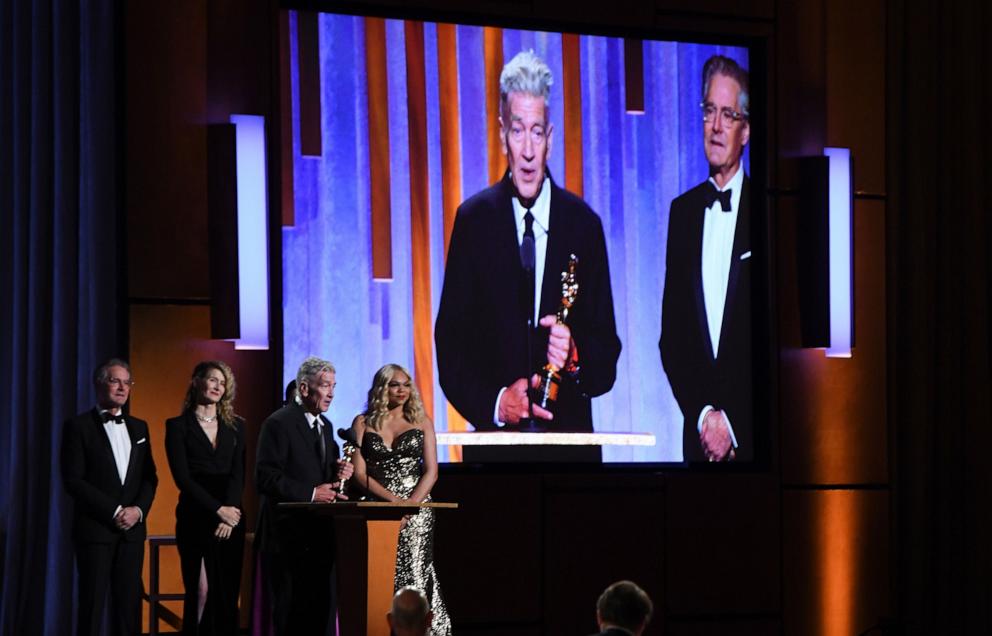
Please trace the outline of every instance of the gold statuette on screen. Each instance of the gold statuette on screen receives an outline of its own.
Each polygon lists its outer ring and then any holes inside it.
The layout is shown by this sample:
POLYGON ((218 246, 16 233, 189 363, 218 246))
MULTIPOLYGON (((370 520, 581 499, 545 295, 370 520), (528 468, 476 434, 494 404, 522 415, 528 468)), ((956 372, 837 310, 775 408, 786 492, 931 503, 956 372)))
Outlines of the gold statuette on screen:
MULTIPOLYGON (((350 442, 345 442, 343 445, 342 451, 345 462, 352 463, 352 457, 357 450, 356 446, 350 442)), ((347 480, 341 480, 339 491, 339 494, 346 495, 347 480)))
MULTIPOLYGON (((556 318, 558 324, 566 324, 569 312, 577 299, 579 287, 576 275, 578 257, 571 253, 567 269, 561 273, 561 298, 556 318)), ((539 373, 540 383, 536 390, 536 403, 545 408, 556 400, 561 381, 560 369, 549 361, 539 373)))

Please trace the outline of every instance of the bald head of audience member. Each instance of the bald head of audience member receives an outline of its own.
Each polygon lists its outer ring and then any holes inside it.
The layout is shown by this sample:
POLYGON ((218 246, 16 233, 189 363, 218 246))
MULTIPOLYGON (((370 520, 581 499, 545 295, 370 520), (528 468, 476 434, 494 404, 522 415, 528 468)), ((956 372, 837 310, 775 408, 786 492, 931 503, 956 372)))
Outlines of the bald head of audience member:
POLYGON ((602 632, 617 628, 628 631, 635 636, 641 636, 649 622, 653 612, 653 605, 647 594, 637 585, 631 581, 623 580, 612 584, 601 594, 597 602, 597 621, 602 632))
POLYGON ((426 636, 429 632, 432 616, 427 598, 418 588, 408 586, 397 591, 393 598, 390 611, 387 615, 387 619, 393 634, 397 636, 426 636))

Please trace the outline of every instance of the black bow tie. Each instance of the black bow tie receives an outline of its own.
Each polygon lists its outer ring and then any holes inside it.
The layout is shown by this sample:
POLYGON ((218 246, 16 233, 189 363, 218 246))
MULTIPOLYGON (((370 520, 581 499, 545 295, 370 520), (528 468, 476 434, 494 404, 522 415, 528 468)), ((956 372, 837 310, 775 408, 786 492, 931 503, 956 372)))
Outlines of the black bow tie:
POLYGON ((717 188, 712 182, 708 182, 708 187, 705 193, 705 207, 709 208, 715 201, 719 200, 721 204, 721 208, 723 212, 731 212, 731 200, 732 188, 721 192, 717 188))
POLYGON ((102 415, 103 422, 112 422, 120 424, 125 424, 125 418, 122 414, 114 415, 108 411, 104 411, 102 415))

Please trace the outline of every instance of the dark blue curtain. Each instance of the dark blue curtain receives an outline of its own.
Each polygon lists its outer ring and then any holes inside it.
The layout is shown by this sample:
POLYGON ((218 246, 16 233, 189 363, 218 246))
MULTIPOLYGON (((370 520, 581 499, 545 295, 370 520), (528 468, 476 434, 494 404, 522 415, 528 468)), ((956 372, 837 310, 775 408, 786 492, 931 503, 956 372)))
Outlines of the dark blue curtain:
POLYGON ((117 156, 118 104, 115 81, 117 19, 113 0, 0 1, 0 401, 0 634, 62 635, 72 633, 74 564, 71 540, 71 505, 62 488, 58 460, 63 420, 94 403, 89 373, 101 358, 120 352, 119 300, 123 282, 120 253, 117 156))

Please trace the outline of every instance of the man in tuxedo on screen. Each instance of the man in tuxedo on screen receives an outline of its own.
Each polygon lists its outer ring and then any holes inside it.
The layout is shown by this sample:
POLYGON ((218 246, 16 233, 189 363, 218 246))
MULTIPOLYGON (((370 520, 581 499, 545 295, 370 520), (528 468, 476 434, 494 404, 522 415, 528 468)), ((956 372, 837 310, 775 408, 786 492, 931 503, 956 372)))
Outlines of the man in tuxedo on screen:
POLYGON ((704 150, 709 164, 709 179, 673 200, 670 212, 660 346, 662 363, 684 418, 683 452, 685 461, 720 461, 750 459, 754 457, 751 390, 751 309, 750 185, 741 160, 750 133, 748 73, 733 60, 716 54, 704 64, 702 109, 704 150))
POLYGON ((303 520, 280 513, 276 504, 283 502, 307 502, 328 503, 348 497, 338 492, 341 482, 349 478, 353 471, 352 465, 338 458, 338 446, 334 440, 330 422, 322 415, 330 406, 336 385, 334 365, 317 357, 307 357, 297 371, 297 394, 293 400, 267 418, 262 425, 258 442, 256 464, 256 482, 260 497, 260 513, 256 536, 273 604, 273 621, 277 636, 304 634, 323 636, 327 633, 331 612, 332 576, 335 548, 333 526, 328 519, 303 520))
POLYGON ((141 633, 141 578, 147 517, 157 486, 157 476, 146 422, 122 413, 133 385, 129 365, 121 359, 110 359, 99 366, 92 375, 97 397, 97 407, 73 417, 64 424, 61 457, 62 473, 65 489, 74 501, 73 536, 78 572, 78 601, 77 634, 95 636, 102 633, 103 615, 109 589, 111 633, 117 636, 130 636, 141 633))
MULTIPOLYGON (((553 431, 592 431, 591 398, 612 389, 621 345, 616 331, 606 246, 600 218, 583 200, 557 186, 546 167, 553 140, 553 127, 548 118, 552 72, 532 51, 524 51, 504 66, 500 79, 500 133, 509 168, 501 181, 466 200, 458 209, 448 249, 443 288, 435 329, 440 384, 448 400, 478 430, 516 430, 530 418, 553 431), (557 400, 549 411, 528 401, 528 386, 537 386, 536 371, 548 363, 562 370, 562 381, 557 400), (561 273, 567 269, 570 254, 577 255, 578 298, 565 324, 557 324, 555 315, 561 302, 561 273)), ((600 447, 464 447, 465 461, 600 461, 600 447)))

